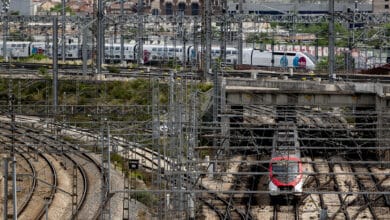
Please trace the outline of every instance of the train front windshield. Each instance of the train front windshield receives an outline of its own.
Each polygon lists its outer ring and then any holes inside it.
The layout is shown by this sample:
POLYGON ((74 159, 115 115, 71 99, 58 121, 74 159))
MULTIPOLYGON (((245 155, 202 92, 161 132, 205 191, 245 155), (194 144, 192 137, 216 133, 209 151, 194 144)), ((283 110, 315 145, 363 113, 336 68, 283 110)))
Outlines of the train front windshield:
POLYGON ((272 177, 273 177, 284 183, 288 183, 294 181, 294 180, 298 174, 299 169, 299 165, 297 161, 278 161, 272 163, 272 177))
POLYGON ((311 54, 307 53, 303 53, 315 64, 317 63, 317 58, 311 54))

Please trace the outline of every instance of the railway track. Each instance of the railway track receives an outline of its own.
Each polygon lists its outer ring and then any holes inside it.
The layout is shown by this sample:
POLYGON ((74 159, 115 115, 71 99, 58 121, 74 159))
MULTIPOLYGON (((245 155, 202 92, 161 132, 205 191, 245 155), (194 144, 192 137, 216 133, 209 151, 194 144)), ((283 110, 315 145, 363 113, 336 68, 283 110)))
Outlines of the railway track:
MULTIPOLYGON (((17 157, 20 157, 26 164, 28 168, 24 168, 23 162, 19 160, 19 166, 23 169, 22 173, 26 172, 31 173, 31 184, 27 187, 23 185, 19 186, 20 191, 22 195, 19 195, 19 199, 22 200, 18 205, 17 214, 19 216, 23 213, 32 199, 33 195, 36 190, 38 183, 37 178, 36 180, 37 173, 36 169, 31 160, 31 159, 36 160, 36 158, 32 158, 28 157, 23 154, 19 154, 17 153, 17 157)), ((9 146, 9 142, 4 142, 3 138, 0 142, 3 146, 9 146)), ((10 213, 13 211, 9 210, 6 212, 10 213)), ((21 176, 19 176, 19 178, 24 178, 21 176)), ((18 149, 15 151, 18 152, 18 149)))
MULTIPOLYGON (((252 77, 252 73, 256 72, 258 78, 263 77, 275 77, 288 76, 293 79, 300 80, 310 80, 316 78, 321 78, 328 79, 328 75, 320 73, 315 74, 307 72, 295 72, 291 77, 285 68, 273 68, 267 67, 265 68, 260 68, 249 70, 232 70, 224 71, 224 76, 231 77, 235 77, 248 78, 252 77)), ((105 79, 124 78, 148 78, 152 76, 160 77, 164 77, 165 73, 173 71, 173 69, 165 68, 160 68, 151 66, 147 66, 140 68, 135 68, 131 70, 127 68, 119 67, 115 66, 121 73, 113 73, 103 69, 102 73, 105 79)), ((39 76, 38 72, 38 68, 45 67, 43 68, 52 69, 52 64, 26 63, 0 63, 0 66, 8 69, 0 71, 0 74, 5 75, 12 74, 18 77, 25 76, 23 77, 39 76)), ((354 82, 375 82, 390 83, 390 75, 353 74, 337 73, 338 79, 339 81, 354 82)), ((59 69, 60 76, 83 76, 82 65, 60 64, 59 69)), ((197 73, 187 73, 179 73, 180 77, 189 77, 193 79, 201 79, 197 73)), ((86 74, 88 78, 95 75, 92 69, 88 68, 86 74)))
MULTIPOLYGON (((102 169, 99 163, 94 160, 91 156, 86 153, 63 153, 62 155, 68 159, 72 164, 71 166, 74 170, 73 165, 78 171, 78 175, 75 176, 81 175, 82 189, 78 191, 81 193, 71 196, 76 196, 77 202, 73 201, 76 205, 74 205, 72 212, 72 218, 76 218, 79 217, 83 219, 88 219, 95 214, 99 212, 99 203, 95 202, 100 200, 99 196, 96 196, 101 189, 101 181, 100 176, 102 172, 102 169), (94 204, 96 205, 89 205, 94 204)), ((70 144, 60 140, 56 140, 51 134, 45 133, 25 127, 24 128, 18 127, 24 130, 26 136, 37 141, 43 145, 50 147, 49 152, 51 148, 55 152, 60 152, 67 149, 71 150, 77 150, 74 146, 70 144)), ((77 186, 73 186, 78 188, 80 184, 77 184, 77 186)))
MULTIPOLYGON (((72 193, 68 192, 72 197, 72 208, 70 217, 74 219, 78 217, 82 211, 87 201, 93 201, 93 199, 88 197, 89 194, 94 196, 96 190, 100 189, 99 184, 92 184, 94 185, 93 189, 89 189, 89 185, 88 179, 92 179, 91 171, 91 167, 87 167, 88 166, 84 158, 73 155, 63 154, 64 157, 71 163, 70 167, 75 170, 73 172, 75 180, 73 180, 79 183, 82 182, 82 184, 78 184, 74 185, 74 189, 72 193), (85 166, 86 167, 89 169, 87 173, 85 166)), ((44 160, 49 161, 49 160, 45 155, 46 153, 41 151, 38 147, 34 148, 31 144, 32 143, 38 144, 42 146, 46 146, 44 151, 56 151, 59 143, 52 139, 52 136, 46 136, 42 133, 25 128, 22 128, 18 126, 15 132, 19 135, 15 136, 18 138, 22 138, 25 140, 17 140, 21 146, 27 146, 32 154, 35 154, 47 158, 44 160)), ((100 173, 100 168, 99 164, 94 161, 89 155, 84 155, 89 161, 93 163, 96 168, 100 173)), ((51 187, 54 194, 58 185, 54 184, 51 187)), ((45 197, 47 201, 53 202, 53 196, 45 197)), ((24 155, 26 152, 25 148, 23 151, 19 152, 19 155, 24 155)), ((33 175, 33 179, 36 180, 34 173, 33 175)), ((52 165, 52 170, 55 171, 55 169, 52 165)), ((64 165, 66 170, 68 165, 64 165)), ((52 154, 53 159, 59 160, 55 158, 52 154)), ((64 163, 61 162, 61 164, 66 164, 66 162, 64 163)), ((64 158, 60 159, 60 160, 64 160, 64 158)), ((26 202, 26 205, 30 202, 26 202)), ((84 216, 90 216, 85 214, 84 216)), ((96 176, 93 178, 96 179, 96 176)))
MULTIPOLYGON (((76 149, 70 144, 60 140, 61 139, 56 140, 54 136, 48 131, 48 129, 41 125, 37 126, 38 122, 33 122, 28 118, 22 118, 27 124, 23 126, 21 122, 18 126, 19 129, 24 129, 24 133, 31 138, 35 138, 38 143, 50 145, 45 139, 49 139, 63 147, 68 146, 61 149, 63 155, 67 152, 72 155, 72 160, 75 160, 74 155, 81 149, 76 149), (33 129, 29 126, 31 123, 35 124, 33 129)), ((129 154, 137 155, 136 158, 140 159, 143 169, 151 171, 158 171, 159 164, 156 158, 161 156, 155 152, 142 146, 132 147, 135 143, 130 143, 121 138, 113 137, 111 140, 112 145, 125 146, 129 146, 129 154)), ((203 202, 219 216, 225 218, 223 213, 217 209, 223 206, 225 211, 228 206, 228 202, 219 195, 212 193, 206 193, 208 194, 207 198, 213 198, 214 202, 209 201, 206 199, 200 199, 203 202)), ((171 167, 172 161, 167 158, 161 158, 160 165, 164 167, 164 171, 163 172, 170 171, 171 167)), ((88 136, 96 140, 96 136, 85 130, 81 131, 74 128, 63 128, 62 130, 69 129, 82 135, 88 136)), ((72 215, 77 216, 83 216, 82 211, 79 210, 88 210, 91 212, 92 209, 84 207, 84 202, 79 201, 77 212, 72 215)), ((192 184, 196 184, 196 180, 188 177, 185 174, 182 178, 184 183, 189 182, 192 184)), ((87 152, 79 153, 91 161, 95 160, 89 156, 87 152)), ((51 153, 54 153, 60 151, 52 146, 51 150, 47 149, 45 150, 51 153)), ((83 200, 89 201, 88 192, 83 200)), ((203 185, 198 187, 204 190, 208 190, 203 185)), ((91 190, 96 194, 99 189, 91 190)), ((94 165, 100 169, 100 165, 94 165)), ((118 151, 125 151, 119 148, 118 151)), ((83 172, 88 174, 91 171, 83 172)), ((17 120, 21 119, 20 116, 17 120)), ((125 155, 121 154, 124 158, 125 155)), ((81 165, 77 166, 81 168, 81 165)), ((85 170, 89 170, 87 167, 85 170)), ((164 175, 162 175, 163 179, 164 175)))
MULTIPOLYGON (((50 207, 54 199, 57 189, 58 179, 56 170, 54 166, 48 157, 44 154, 38 153, 37 156, 42 160, 31 160, 25 156, 21 157, 25 160, 30 161, 28 163, 31 168, 32 172, 31 176, 33 180, 33 184, 30 190, 25 197, 24 201, 18 207, 18 215, 22 219, 41 219, 45 215, 47 207, 50 207), (39 183, 36 181, 39 180, 39 183), (34 201, 34 204, 31 203, 34 201)), ((14 137, 14 141, 15 147, 16 152, 21 156, 25 151, 22 146, 28 146, 29 143, 25 142, 25 140, 22 140, 17 137, 14 137)), ((4 144, 11 143, 12 135, 9 130, 4 130, 4 126, 1 130, 2 136, 10 139, 4 144)), ((17 129, 15 132, 18 133, 17 129)))
POLYGON ((299 220, 299 206, 296 204, 292 204, 294 205, 274 205, 273 218, 273 220, 299 220))

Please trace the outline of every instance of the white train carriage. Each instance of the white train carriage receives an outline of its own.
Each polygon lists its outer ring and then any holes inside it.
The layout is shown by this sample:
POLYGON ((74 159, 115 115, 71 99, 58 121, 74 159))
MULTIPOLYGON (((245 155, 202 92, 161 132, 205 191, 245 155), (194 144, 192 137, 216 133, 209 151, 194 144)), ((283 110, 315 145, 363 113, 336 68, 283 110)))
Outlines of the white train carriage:
MULTIPOLYGON (((7 41, 7 55, 12 58, 24 58, 29 56, 30 54, 30 42, 26 41, 7 41)), ((0 42, 0 54, 2 57, 3 53, 3 42, 0 42)))
MULTIPOLYGON (((80 54, 81 49, 81 45, 80 45, 76 43, 73 43, 69 44, 65 44, 65 59, 69 60, 80 59, 81 59, 81 52, 80 54)), ((58 44, 58 56, 61 57, 62 55, 62 44, 58 44)))
MULTIPOLYGON (((238 50, 236 48, 232 47, 227 47, 226 50, 226 65, 233 65, 237 63, 238 50)), ((199 53, 197 54, 195 49, 194 46, 188 46, 187 49, 186 54, 186 58, 188 63, 192 63, 196 61, 197 58, 201 52, 201 48, 199 45, 197 52, 199 53)), ((220 58, 220 47, 218 46, 212 46, 211 51, 211 55, 212 59, 215 59, 220 58)))
POLYGON ((317 62, 315 57, 310 54, 302 52, 286 51, 263 51, 250 48, 251 49, 243 49, 243 64, 255 66, 272 66, 272 58, 274 61, 273 67, 283 67, 290 68, 288 67, 296 68, 309 69, 314 70, 317 62))
MULTIPOLYGON (((121 58, 121 44, 114 43, 116 44, 106 44, 105 47, 105 58, 106 62, 120 62, 121 58)), ((124 44, 123 47, 124 54, 123 60, 127 62, 132 61, 134 61, 134 45, 128 44, 124 44)))
POLYGON ((156 62, 167 61, 171 61, 175 60, 181 62, 183 62, 183 46, 178 44, 179 45, 173 46, 175 45, 143 45, 144 52, 144 56, 146 56, 148 52, 149 54, 149 61, 156 62))

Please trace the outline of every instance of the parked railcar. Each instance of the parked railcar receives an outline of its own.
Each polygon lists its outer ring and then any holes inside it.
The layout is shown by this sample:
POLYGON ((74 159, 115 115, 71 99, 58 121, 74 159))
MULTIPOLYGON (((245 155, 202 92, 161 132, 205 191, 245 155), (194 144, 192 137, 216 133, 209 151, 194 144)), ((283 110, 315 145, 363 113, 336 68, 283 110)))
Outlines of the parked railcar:
MULTIPOLYGON (((27 41, 7 41, 6 45, 7 47, 7 53, 9 57, 14 58, 24 58, 29 56, 30 54, 30 46, 31 42, 27 41)), ((2 48, 3 42, 0 42, 0 55, 4 54, 3 53, 3 46, 2 48)))

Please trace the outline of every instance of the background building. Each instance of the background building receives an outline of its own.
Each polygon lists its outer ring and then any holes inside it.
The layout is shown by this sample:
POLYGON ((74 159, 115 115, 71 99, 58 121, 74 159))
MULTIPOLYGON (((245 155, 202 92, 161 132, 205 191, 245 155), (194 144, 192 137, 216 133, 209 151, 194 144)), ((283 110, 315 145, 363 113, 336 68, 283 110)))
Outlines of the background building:
POLYGON ((31 0, 11 0, 10 3, 10 12, 13 13, 17 13, 20 15, 35 15, 37 11, 37 4, 33 3, 33 1, 31 0))
POLYGON ((390 1, 388 0, 373 0, 373 12, 376 13, 389 13, 390 11, 390 1))

